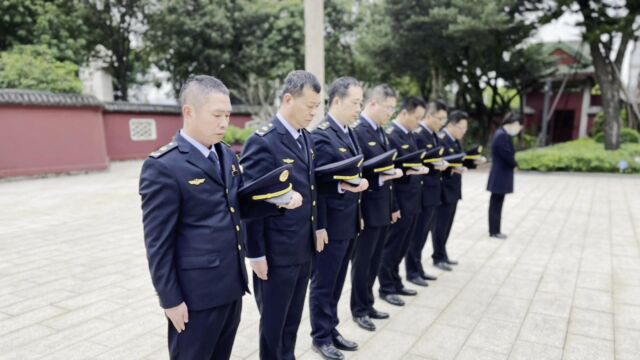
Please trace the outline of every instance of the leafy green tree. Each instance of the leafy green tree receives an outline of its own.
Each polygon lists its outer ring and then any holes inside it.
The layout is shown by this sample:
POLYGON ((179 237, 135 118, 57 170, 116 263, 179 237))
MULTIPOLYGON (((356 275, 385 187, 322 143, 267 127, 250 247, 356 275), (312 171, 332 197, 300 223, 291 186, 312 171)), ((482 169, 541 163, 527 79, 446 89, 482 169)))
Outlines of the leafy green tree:
POLYGON ((87 43, 87 28, 84 24, 76 1, 54 0, 5 0, 0 3, 0 50, 5 50, 14 45, 41 44, 51 49, 56 59, 64 61, 71 61, 79 65, 86 61, 88 56, 87 43))
POLYGON ((0 52, 0 88, 9 88, 39 90, 55 92, 81 93, 82 89, 82 84, 77 75, 78 71, 78 65, 70 62, 64 62, 56 60, 54 52, 43 45, 15 45, 11 50, 0 52))
POLYGON ((543 23, 549 22, 559 17, 565 13, 573 13, 578 14, 583 18, 579 24, 584 29, 583 39, 589 46, 595 71, 595 76, 601 91, 605 119, 604 130, 604 142, 606 150, 617 150, 620 146, 620 132, 622 125, 620 119, 620 95, 621 89, 620 70, 623 63, 628 43, 637 38, 640 30, 640 0, 619 1, 611 0, 595 1, 591 0, 557 0, 553 1, 531 0, 519 0, 519 5, 522 11, 529 12, 539 16, 539 20, 543 23))
POLYGON ((104 61, 107 65, 107 70, 111 73, 114 83, 114 94, 117 99, 127 100, 129 95, 129 87, 137 81, 137 76, 145 71, 148 66, 143 52, 141 43, 146 24, 146 14, 152 1, 146 0, 82 0, 80 11, 83 22, 90 30, 87 34, 87 45, 92 57, 104 61))

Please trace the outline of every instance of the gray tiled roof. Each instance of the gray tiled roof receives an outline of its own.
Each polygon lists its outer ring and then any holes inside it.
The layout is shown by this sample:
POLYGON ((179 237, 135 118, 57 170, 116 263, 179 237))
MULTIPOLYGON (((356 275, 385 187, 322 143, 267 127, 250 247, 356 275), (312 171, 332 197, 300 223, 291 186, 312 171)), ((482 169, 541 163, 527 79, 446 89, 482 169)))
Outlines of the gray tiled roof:
MULTIPOLYGON (((180 114, 180 108, 176 105, 152 104, 131 103, 119 101, 115 102, 101 102, 95 96, 89 95, 62 93, 54 93, 43 91, 16 89, 0 89, 0 105, 22 105, 45 106, 76 107, 104 107, 106 112, 139 113, 151 113, 180 114)), ((239 104, 234 104, 232 114, 250 114, 258 109, 256 107, 239 104)))
POLYGON ((0 89, 0 104, 30 105, 45 106, 81 107, 99 107, 103 104, 95 97, 90 95, 59 93, 54 93, 42 91, 15 89, 0 89))
POLYGON ((176 105, 145 104, 134 103, 124 102, 104 102, 105 111, 110 112, 140 113, 157 113, 176 114, 180 114, 180 108, 176 105))

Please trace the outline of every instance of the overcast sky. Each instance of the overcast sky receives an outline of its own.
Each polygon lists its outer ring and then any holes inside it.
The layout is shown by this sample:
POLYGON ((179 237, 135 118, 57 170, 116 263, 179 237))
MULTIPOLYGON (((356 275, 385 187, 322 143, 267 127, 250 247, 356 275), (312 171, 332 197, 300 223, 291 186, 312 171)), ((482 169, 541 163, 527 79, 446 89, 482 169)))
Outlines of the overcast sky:
MULTIPOLYGON (((549 24, 542 26, 532 38, 533 42, 549 42, 565 40, 581 40, 581 28, 575 24, 581 19, 581 16, 574 13, 566 13, 553 22, 549 24)), ((138 101, 154 103, 175 103, 175 101, 169 94, 170 87, 166 82, 162 89, 158 89, 153 86, 144 86, 134 91, 138 97, 138 101)), ((631 48, 630 45, 622 69, 622 77, 626 84, 631 48)))

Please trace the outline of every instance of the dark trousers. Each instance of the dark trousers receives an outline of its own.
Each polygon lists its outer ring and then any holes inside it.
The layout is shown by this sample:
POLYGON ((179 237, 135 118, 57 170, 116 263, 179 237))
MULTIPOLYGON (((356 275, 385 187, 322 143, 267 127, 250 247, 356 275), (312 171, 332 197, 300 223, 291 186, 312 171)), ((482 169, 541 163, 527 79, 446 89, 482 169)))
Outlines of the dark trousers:
POLYGON ((353 245, 356 240, 330 239, 324 250, 316 255, 311 277, 309 303, 311 330, 311 335, 315 344, 319 346, 332 344, 332 338, 338 335, 336 328, 339 323, 337 307, 343 289, 353 245))
POLYGON ((226 360, 230 358, 233 344, 240 321, 242 306, 242 298, 228 304, 200 311, 189 311, 189 316, 185 331, 179 334, 168 319, 168 341, 170 357, 173 360, 182 359, 207 360, 226 360))
POLYGON ((391 227, 384 246, 381 265, 378 276, 380 285, 379 291, 380 295, 393 294, 404 288, 399 272, 399 265, 407 251, 410 240, 415 230, 417 215, 404 215, 394 224, 391 227))
POLYGON ((457 207, 457 201, 449 204, 444 203, 437 207, 435 218, 436 216, 435 227, 432 233, 434 251, 432 257, 434 263, 449 260, 448 256, 446 246, 453 223, 457 207))
POLYGON ((505 194, 492 193, 490 198, 489 211, 489 231, 490 235, 501 233, 501 218, 502 210, 505 194))
POLYGON ((361 234, 356 242, 351 261, 351 301, 350 301, 352 316, 359 317, 367 315, 373 310, 374 299, 373 290, 374 283, 379 270, 382 257, 382 253, 389 226, 384 226, 380 227, 366 227, 361 234))
POLYGON ((288 360, 295 359, 294 353, 297 334, 302 315, 311 266, 309 262, 301 265, 285 266, 271 266, 268 270, 268 277, 266 281, 260 279, 254 274, 254 291, 257 304, 261 315, 260 322, 260 360, 288 360))
POLYGON ((405 263, 407 278, 409 279, 421 276, 425 274, 421 261, 421 256, 426 243, 428 234, 433 222, 436 206, 425 208, 420 214, 419 213, 414 236, 411 238, 408 250, 405 256, 405 263))

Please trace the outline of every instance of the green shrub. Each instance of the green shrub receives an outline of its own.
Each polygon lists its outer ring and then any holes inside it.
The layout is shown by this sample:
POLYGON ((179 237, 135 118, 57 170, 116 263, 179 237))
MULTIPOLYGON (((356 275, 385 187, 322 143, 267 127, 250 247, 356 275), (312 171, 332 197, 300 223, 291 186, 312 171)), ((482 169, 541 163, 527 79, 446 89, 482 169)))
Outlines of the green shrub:
MULTIPOLYGON (((628 128, 623 128, 620 133, 621 139, 621 143, 640 143, 640 133, 634 129, 628 128)), ((604 132, 597 132, 593 138, 596 142, 600 143, 604 143, 604 132)))
MULTIPOLYGON (((604 133, 604 120, 605 120, 603 112, 599 112, 595 116, 591 130, 591 133, 594 138, 600 133, 604 133)), ((628 127, 629 125, 629 118, 627 110, 623 108, 620 113, 620 118, 623 128, 628 127)))
POLYGON ((640 133, 637 131, 630 128, 623 128, 621 131, 621 142, 624 143, 640 143, 640 133))
POLYGON ((245 143, 250 136, 255 132, 255 128, 247 128, 243 129, 233 126, 229 126, 225 134, 224 142, 231 145, 238 144, 240 145, 245 143))
POLYGON ((10 88, 49 91, 59 93, 80 93, 82 90, 82 84, 77 75, 78 71, 78 66, 70 62, 62 62, 55 59, 53 51, 43 45, 18 45, 5 52, 0 52, 0 88, 10 88))
POLYGON ((635 173, 640 173, 640 143, 624 143, 618 151, 606 151, 603 146, 592 139, 581 139, 548 147, 518 152, 516 156, 520 170, 532 170, 545 172, 550 171, 593 172, 620 172, 618 165, 622 161, 627 161, 629 168, 624 172, 635 173))

